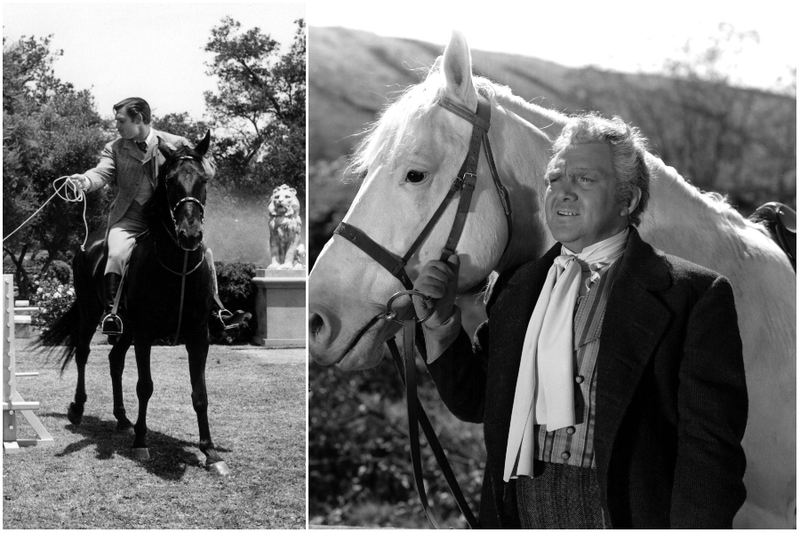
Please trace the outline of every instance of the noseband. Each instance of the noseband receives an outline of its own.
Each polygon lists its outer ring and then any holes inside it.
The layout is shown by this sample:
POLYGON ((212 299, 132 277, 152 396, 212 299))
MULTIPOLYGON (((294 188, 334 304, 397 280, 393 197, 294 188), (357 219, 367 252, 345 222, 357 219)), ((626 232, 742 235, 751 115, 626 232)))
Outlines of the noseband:
POLYGON ((395 293, 386 304, 386 310, 378 315, 367 325, 366 330, 379 320, 392 320, 403 325, 405 358, 401 356, 393 337, 387 343, 400 377, 406 389, 411 454, 415 480, 422 507, 433 526, 438 527, 429 508, 423 482, 419 444, 419 425, 423 429, 429 444, 458 505, 471 528, 481 527, 472 513, 461 491, 434 430, 416 394, 414 346, 425 354, 425 343, 418 343, 417 328, 431 315, 401 319, 391 306, 399 296, 426 296, 415 290, 405 268, 409 260, 419 249, 439 220, 456 193, 461 192, 454 221, 441 255, 440 260, 445 261, 454 254, 464 228, 477 178, 477 168, 482 144, 494 184, 506 217, 508 229, 508 237, 503 254, 504 256, 511 241, 512 229, 512 215, 508 192, 501 182, 495 164, 488 136, 490 125, 491 107, 489 102, 479 94, 476 113, 444 97, 437 104, 473 124, 468 152, 447 194, 429 221, 403 257, 398 257, 376 242, 361 230, 342 221, 333 233, 349 241, 386 269, 403 284, 405 290, 395 293))

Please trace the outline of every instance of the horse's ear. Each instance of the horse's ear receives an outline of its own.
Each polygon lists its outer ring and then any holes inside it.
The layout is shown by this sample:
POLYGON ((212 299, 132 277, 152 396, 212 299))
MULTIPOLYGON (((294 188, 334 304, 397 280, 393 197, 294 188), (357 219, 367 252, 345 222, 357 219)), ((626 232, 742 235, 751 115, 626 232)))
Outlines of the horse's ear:
POLYGON ((477 94, 472 80, 471 59, 470 49, 463 35, 458 31, 453 31, 450 42, 445 50, 442 64, 446 80, 448 94, 455 97, 463 103, 470 109, 475 109, 477 105, 477 94))
POLYGON ((194 150, 202 156, 206 155, 210 145, 211 133, 208 129, 203 139, 196 146, 194 150))
POLYGON ((172 155, 172 152, 164 140, 160 137, 158 137, 158 149, 161 153, 166 159, 170 159, 172 155))

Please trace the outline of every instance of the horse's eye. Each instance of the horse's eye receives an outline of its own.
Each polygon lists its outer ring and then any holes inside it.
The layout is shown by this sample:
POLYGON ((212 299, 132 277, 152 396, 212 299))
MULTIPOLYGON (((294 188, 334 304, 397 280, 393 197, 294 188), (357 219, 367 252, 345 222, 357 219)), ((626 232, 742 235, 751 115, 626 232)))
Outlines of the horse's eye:
POLYGON ((409 170, 406 176, 406 181, 413 183, 419 183, 425 180, 427 174, 423 172, 415 170, 409 170))

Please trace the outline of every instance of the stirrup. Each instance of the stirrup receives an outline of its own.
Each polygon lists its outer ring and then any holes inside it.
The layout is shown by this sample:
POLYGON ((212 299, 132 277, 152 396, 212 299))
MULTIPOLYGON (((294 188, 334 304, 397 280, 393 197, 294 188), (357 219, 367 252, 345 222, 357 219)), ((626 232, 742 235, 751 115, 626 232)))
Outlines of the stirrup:
POLYGON ((234 316, 234 313, 226 309, 218 309, 212 312, 212 319, 216 321, 218 328, 223 331, 231 328, 226 322, 226 320, 234 316))
POLYGON ((101 333, 110 336, 120 336, 123 332, 123 324, 119 316, 109 312, 103 319, 101 325, 101 333))

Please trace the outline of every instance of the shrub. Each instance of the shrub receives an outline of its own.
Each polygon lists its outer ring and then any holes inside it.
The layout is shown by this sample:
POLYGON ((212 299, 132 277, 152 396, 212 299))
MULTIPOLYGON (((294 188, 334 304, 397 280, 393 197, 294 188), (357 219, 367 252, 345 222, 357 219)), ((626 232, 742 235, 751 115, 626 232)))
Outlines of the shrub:
POLYGON ((75 299, 75 293, 74 288, 70 282, 63 283, 54 277, 49 277, 41 279, 37 276, 34 276, 33 281, 34 290, 32 292, 32 304, 40 307, 39 311, 32 316, 32 325, 41 329, 47 329, 61 316, 69 309, 75 299))
POLYGON ((54 278, 58 280, 62 283, 69 283, 71 278, 71 272, 72 270, 70 266, 67 262, 60 260, 53 260, 49 266, 49 276, 54 278))
MULTIPOLYGON (((375 368, 360 372, 345 373, 337 368, 310 364, 309 372, 309 516, 313 523, 338 526, 391 527, 423 528, 428 526, 416 493, 409 450, 404 390, 390 361, 385 360, 375 368)), ((419 397, 426 409, 461 487, 472 509, 477 512, 485 459, 481 426, 458 421, 444 406, 428 373, 420 363, 417 369, 419 397)), ((421 436, 423 469, 429 501, 442 526, 462 528, 466 525, 444 480, 429 447, 421 436)))
POLYGON ((226 308, 232 311, 241 310, 255 314, 256 289, 252 283, 252 279, 255 275, 256 269, 254 263, 229 262, 215 261, 219 296, 226 308))

